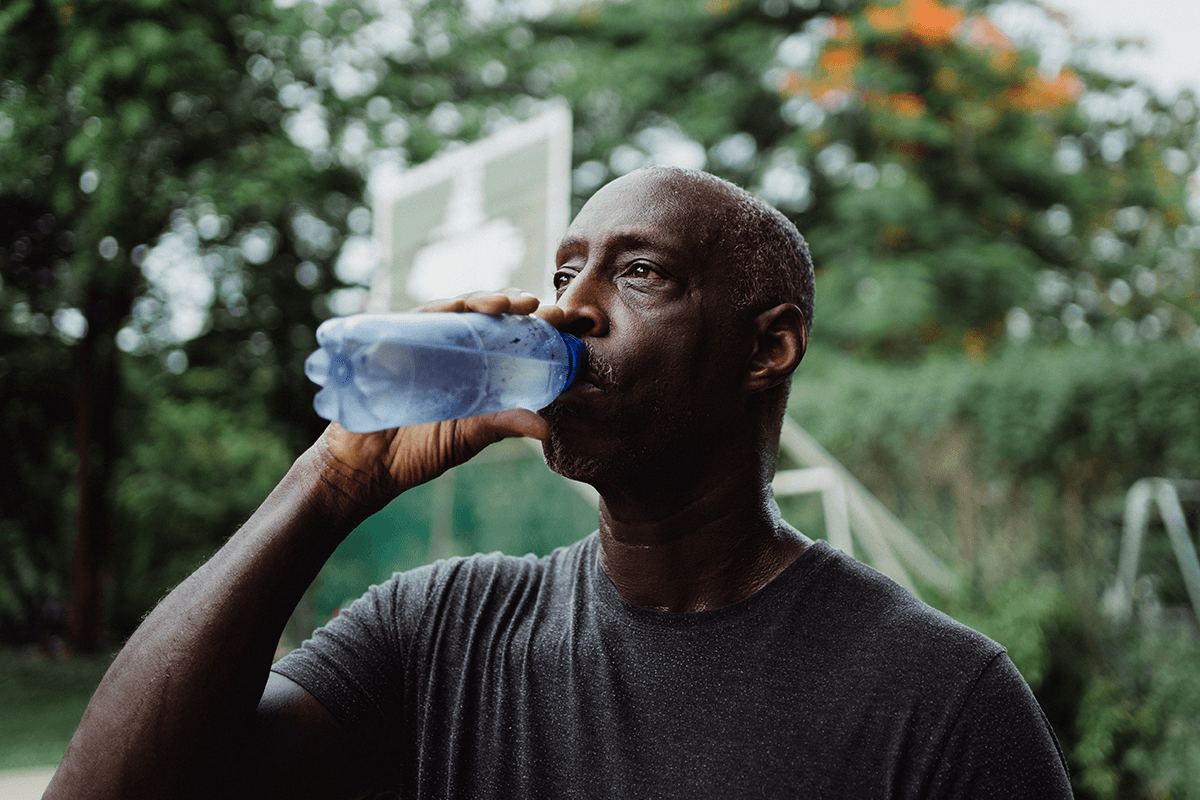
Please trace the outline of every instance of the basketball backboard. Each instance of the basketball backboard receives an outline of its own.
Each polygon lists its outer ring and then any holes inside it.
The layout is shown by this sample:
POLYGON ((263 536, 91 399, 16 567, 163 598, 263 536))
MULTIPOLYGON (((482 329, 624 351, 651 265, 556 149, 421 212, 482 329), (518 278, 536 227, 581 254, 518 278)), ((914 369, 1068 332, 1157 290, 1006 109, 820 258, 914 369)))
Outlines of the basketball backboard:
POLYGON ((520 288, 545 299, 549 295, 555 250, 568 225, 570 197, 571 115, 565 103, 507 129, 401 173, 392 184, 374 188, 374 229, 381 258, 365 308, 377 312, 403 310, 423 302, 481 289, 520 288))

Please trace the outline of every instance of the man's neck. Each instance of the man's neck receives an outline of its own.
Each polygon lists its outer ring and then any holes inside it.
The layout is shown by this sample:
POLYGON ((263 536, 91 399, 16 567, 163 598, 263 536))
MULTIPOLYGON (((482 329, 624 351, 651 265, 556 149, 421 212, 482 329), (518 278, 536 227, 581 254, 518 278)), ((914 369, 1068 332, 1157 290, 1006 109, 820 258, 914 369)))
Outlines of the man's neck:
POLYGON ((771 495, 764 488, 739 491, 733 483, 719 489, 673 505, 667 497, 652 498, 652 504, 633 504, 602 496, 600 512, 600 565, 624 599, 637 605, 672 612, 702 611, 731 604, 758 592, 790 565, 811 542, 781 519, 771 495), (647 508, 657 508, 658 513, 647 513, 647 508))

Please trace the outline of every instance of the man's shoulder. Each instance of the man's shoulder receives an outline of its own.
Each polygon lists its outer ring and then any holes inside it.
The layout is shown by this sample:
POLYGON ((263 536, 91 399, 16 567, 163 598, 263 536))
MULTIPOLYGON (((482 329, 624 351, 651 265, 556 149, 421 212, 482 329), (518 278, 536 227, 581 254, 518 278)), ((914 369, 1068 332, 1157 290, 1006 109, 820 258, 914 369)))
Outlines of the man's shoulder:
POLYGON ((387 582, 371 589, 371 593, 387 596, 393 604, 411 609, 440 605, 448 600, 481 608, 499 596, 511 599, 517 595, 546 591, 583 575, 585 566, 595 560, 595 533, 589 536, 540 556, 532 553, 521 556, 506 554, 499 551, 447 558, 393 575, 387 582))
POLYGON ((447 558, 396 576, 401 579, 412 578, 436 583, 459 584, 500 579, 523 580, 538 580, 545 576, 573 570, 587 561, 589 555, 594 558, 596 533, 567 545, 559 547, 544 555, 530 553, 518 556, 497 551, 447 558))
POLYGON ((926 604, 892 580, 836 551, 825 560, 814 584, 812 613, 827 618, 824 629, 823 689, 830 698, 830 718, 836 718, 835 708, 850 719, 871 718, 891 737, 888 741, 919 749, 918 739, 930 747, 920 769, 901 770, 913 780, 928 781, 930 774, 940 788, 977 781, 978 787, 1005 786, 1009 796, 1069 797, 1064 761, 1049 727, 1030 690, 1001 645, 926 604))
POLYGON ((815 583, 809 595, 810 613, 818 613, 831 636, 835 633, 847 647, 862 656, 882 660, 914 663, 944 664, 950 669, 980 670, 1005 650, 1001 645, 934 608, 886 576, 826 545, 829 551, 814 579, 815 583))

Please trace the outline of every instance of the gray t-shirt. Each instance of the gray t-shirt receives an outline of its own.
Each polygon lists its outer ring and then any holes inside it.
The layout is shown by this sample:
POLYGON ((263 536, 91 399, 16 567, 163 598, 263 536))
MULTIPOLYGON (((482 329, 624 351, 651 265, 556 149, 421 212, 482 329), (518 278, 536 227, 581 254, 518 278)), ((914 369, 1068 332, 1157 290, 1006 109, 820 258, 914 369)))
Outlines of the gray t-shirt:
POLYGON ((400 574, 375 587, 274 668, 306 689, 372 750, 388 778, 382 788, 406 798, 1046 798, 1071 797, 1065 764, 1041 709, 1001 646, 930 608, 883 576, 819 541, 764 589, 743 601, 711 611, 675 615, 626 603, 598 566, 595 534, 543 558, 490 555, 445 561, 400 574))

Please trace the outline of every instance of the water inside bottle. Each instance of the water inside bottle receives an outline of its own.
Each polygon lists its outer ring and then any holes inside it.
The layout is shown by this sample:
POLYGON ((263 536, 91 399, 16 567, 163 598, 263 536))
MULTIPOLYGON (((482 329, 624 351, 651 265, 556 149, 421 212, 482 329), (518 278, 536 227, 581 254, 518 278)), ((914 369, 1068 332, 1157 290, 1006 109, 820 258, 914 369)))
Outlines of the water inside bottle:
POLYGON ((459 418, 510 408, 522 407, 536 410, 550 403, 567 377, 567 366, 530 358, 451 347, 418 345, 383 341, 364 346, 351 344, 341 353, 328 358, 330 372, 321 394, 337 392, 338 399, 318 403, 318 413, 327 418, 336 418, 350 431, 366 431, 439 420, 459 418), (332 372, 343 359, 352 369, 349 385, 342 387, 332 372))

